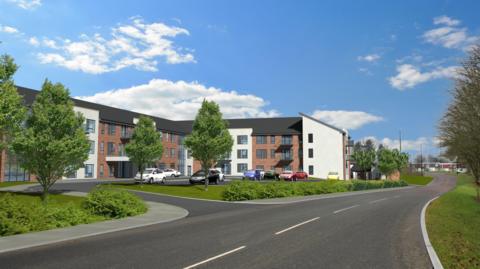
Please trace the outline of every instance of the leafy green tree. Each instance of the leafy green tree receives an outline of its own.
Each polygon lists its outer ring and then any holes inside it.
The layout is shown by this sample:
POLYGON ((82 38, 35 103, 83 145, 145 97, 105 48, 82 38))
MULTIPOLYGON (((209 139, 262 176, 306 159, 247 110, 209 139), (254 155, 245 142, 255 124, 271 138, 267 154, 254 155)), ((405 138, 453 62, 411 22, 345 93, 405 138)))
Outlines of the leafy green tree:
POLYGON ((7 55, 2 55, 0 58, 0 152, 5 149, 9 142, 21 128, 21 125, 25 118, 26 114, 26 109, 23 104, 21 96, 18 93, 14 84, 13 76, 18 67, 14 62, 13 58, 7 55))
POLYGON ((79 113, 75 113, 73 109, 74 105, 69 96, 69 90, 59 83, 53 85, 50 81, 46 80, 43 85, 32 106, 31 113, 28 115, 25 129, 14 138, 12 143, 14 150, 21 162, 22 167, 34 174, 43 189, 42 200, 46 202, 49 190, 58 179, 77 170, 82 167, 87 159, 90 145, 83 126, 84 119, 79 113))
POLYGON ((231 151, 233 144, 233 140, 228 131, 228 122, 222 119, 222 114, 218 105, 212 101, 211 102, 204 100, 193 123, 192 133, 185 138, 185 146, 192 152, 192 156, 199 161, 206 176, 205 185, 205 190, 208 190, 208 177, 209 169, 224 155, 231 151))
POLYGON ((475 45, 469 52, 469 57, 463 62, 461 68, 457 70, 458 75, 455 79, 455 87, 452 93, 453 99, 440 122, 439 130, 440 145, 446 149, 446 155, 451 159, 458 158, 459 161, 465 163, 471 172, 477 185, 477 198, 480 202, 480 136, 478 135, 480 132, 480 45, 475 45))
POLYGON ((134 129, 131 140, 125 147, 126 153, 130 160, 136 165, 140 175, 141 182, 143 182, 143 173, 147 165, 148 165, 160 159, 163 152, 163 146, 160 134, 156 129, 153 120, 150 118, 145 116, 141 116, 134 129))
POLYGON ((363 150, 356 151, 352 154, 352 158, 355 163, 355 164, 362 172, 360 173, 360 177, 364 179, 367 179, 366 173, 370 171, 375 162, 375 151, 370 149, 361 149, 363 150))
POLYGON ((378 168, 382 174, 385 174, 387 178, 397 170, 400 174, 401 169, 405 168, 408 164, 408 156, 406 153, 402 153, 396 149, 391 150, 387 148, 383 148, 378 150, 377 154, 378 156, 378 168))

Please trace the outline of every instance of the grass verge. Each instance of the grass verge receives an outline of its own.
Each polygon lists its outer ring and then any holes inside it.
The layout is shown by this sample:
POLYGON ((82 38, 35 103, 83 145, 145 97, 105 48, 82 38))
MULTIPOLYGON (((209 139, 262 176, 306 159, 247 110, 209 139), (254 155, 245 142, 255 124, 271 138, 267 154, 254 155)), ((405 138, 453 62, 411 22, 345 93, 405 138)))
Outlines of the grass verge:
POLYGON ((32 184, 36 182, 22 181, 14 181, 12 182, 0 182, 0 188, 14 186, 18 185, 31 184, 32 184))
POLYGON ((111 185, 112 187, 133 190, 164 194, 183 197, 204 199, 215 200, 222 200, 222 194, 226 186, 227 185, 209 185, 208 191, 204 191, 204 185, 194 185, 176 186, 172 186, 156 184, 142 184, 128 183, 116 183, 111 185))
POLYGON ((459 175, 456 188, 437 199, 428 208, 426 214, 426 221, 429 237, 442 263, 445 268, 480 268, 480 202, 475 200, 476 194, 476 187, 471 176, 465 175, 459 175))
POLYGON ((421 185, 426 185, 430 183, 433 179, 433 177, 417 175, 402 174, 401 176, 402 180, 406 181, 408 184, 421 185))

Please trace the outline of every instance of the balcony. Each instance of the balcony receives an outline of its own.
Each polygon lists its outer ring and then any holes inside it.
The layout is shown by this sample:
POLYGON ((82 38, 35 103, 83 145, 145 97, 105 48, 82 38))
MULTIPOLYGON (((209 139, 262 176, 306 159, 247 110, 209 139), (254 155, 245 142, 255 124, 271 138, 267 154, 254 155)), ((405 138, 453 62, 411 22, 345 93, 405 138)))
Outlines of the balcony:
POLYGON ((124 140, 128 140, 131 139, 132 135, 132 132, 128 131, 126 132, 121 132, 120 137, 120 139, 124 140))
POLYGON ((106 156, 106 161, 109 162, 126 162, 130 161, 128 156, 113 156, 109 155, 111 156, 106 156))

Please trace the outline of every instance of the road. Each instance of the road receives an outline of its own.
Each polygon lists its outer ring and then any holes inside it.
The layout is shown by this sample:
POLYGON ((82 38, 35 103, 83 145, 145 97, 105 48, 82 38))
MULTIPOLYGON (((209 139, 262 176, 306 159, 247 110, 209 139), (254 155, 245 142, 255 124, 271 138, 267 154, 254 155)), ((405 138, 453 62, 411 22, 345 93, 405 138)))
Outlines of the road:
MULTIPOLYGON (((420 226, 420 213, 423 206, 429 199, 450 189, 455 185, 454 176, 436 175, 434 180, 429 186, 397 190, 279 205, 257 205, 199 201, 155 195, 142 195, 145 199, 173 204, 186 208, 191 213, 187 218, 170 223, 151 226, 7 253, 0 255, 0 268, 432 268, 423 243, 420 226)), ((84 190, 90 188, 92 184, 79 184, 59 184, 60 189, 84 190)))

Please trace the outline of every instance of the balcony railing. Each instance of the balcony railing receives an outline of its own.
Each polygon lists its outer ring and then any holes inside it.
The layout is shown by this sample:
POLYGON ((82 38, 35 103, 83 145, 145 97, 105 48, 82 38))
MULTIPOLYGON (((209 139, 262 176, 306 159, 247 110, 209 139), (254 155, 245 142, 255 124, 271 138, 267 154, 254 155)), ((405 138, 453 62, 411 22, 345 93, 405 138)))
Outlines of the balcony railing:
POLYGON ((121 132, 120 137, 122 139, 130 139, 132 136, 132 132, 121 132))

